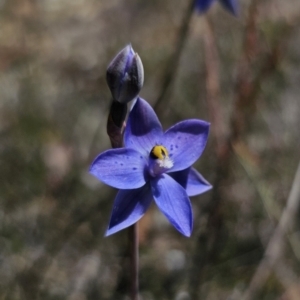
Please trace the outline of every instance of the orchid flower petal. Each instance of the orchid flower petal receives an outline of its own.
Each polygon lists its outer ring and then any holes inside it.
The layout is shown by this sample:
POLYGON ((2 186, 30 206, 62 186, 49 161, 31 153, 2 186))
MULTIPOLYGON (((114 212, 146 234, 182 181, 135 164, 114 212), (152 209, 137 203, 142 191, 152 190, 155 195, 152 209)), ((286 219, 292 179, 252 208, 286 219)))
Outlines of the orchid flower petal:
POLYGON ((153 196, 156 203, 159 208, 162 212, 167 218, 170 222, 179 232, 188 237, 191 235, 193 224, 193 220, 191 204, 185 189, 172 178, 168 174, 163 174, 159 177, 153 178, 150 180, 152 191, 153 196))
POLYGON ((152 201, 152 196, 151 191, 150 184, 147 184, 137 189, 127 190, 120 190, 117 195, 115 200, 109 225, 105 235, 108 236, 128 227, 134 224, 143 216, 150 205, 152 201))
POLYGON ((101 181, 113 187, 120 189, 133 189, 138 188, 144 185, 146 181, 145 174, 146 159, 142 155, 136 151, 132 149, 121 148, 119 149, 114 149, 106 151, 101 154, 95 159, 90 168, 90 173, 97 177, 101 181))
POLYGON ((161 140, 163 133, 161 125, 153 109, 144 99, 138 98, 131 111, 129 115, 124 135, 126 148, 130 148, 134 149, 142 154, 146 157, 148 157, 151 150, 157 142, 161 140))
POLYGON ((184 170, 168 174, 175 180, 183 187, 184 187, 189 197, 199 195, 211 189, 212 187, 210 183, 204 179, 204 177, 192 167, 191 167, 184 170))
POLYGON ((183 121, 176 124, 166 131, 163 138, 164 142, 164 145, 168 151, 170 157, 174 163, 173 167, 168 171, 171 172, 183 170, 189 167, 199 158, 203 151, 206 145, 208 137, 209 129, 210 124, 201 120, 192 119, 183 121))

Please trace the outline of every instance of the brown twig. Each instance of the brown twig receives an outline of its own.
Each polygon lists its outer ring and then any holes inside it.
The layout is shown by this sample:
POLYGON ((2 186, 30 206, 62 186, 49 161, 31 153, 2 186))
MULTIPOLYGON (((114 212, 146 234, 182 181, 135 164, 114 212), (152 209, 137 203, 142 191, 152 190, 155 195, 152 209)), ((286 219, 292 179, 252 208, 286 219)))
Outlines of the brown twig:
POLYGON ((138 274, 139 258, 139 250, 138 231, 138 223, 135 224, 128 228, 129 236, 129 240, 130 246, 129 244, 130 258, 130 262, 131 282, 131 299, 134 300, 138 300, 139 298, 139 278, 138 274))
POLYGON ((178 37, 175 45, 175 49, 169 60, 165 73, 162 85, 161 91, 154 105, 154 110, 156 111, 157 115, 161 116, 163 109, 163 102, 167 101, 167 97, 172 87, 172 84, 176 75, 179 63, 180 58, 188 35, 189 27, 192 15, 193 15, 194 7, 195 0, 191 0, 191 1, 186 11, 186 13, 182 21, 181 26, 179 30, 178 37))
MULTIPOLYGON (((230 124, 230 132, 227 138, 222 137, 219 133, 213 131, 217 146, 216 177, 213 184, 213 188, 209 207, 207 208, 208 216, 207 223, 197 237, 194 252, 192 259, 192 264, 189 282, 192 299, 199 299, 199 285, 205 265, 210 262, 215 255, 218 243, 222 224, 222 217, 220 204, 222 196, 222 187, 228 177, 230 169, 232 157, 232 146, 240 137, 245 130, 246 115, 245 106, 254 105, 255 98, 250 97, 257 88, 251 79, 250 74, 250 69, 251 53, 256 50, 255 42, 256 36, 256 9, 257 1, 253 1, 250 7, 245 34, 245 38, 243 54, 239 68, 238 76, 239 80, 236 86, 235 96, 232 114, 230 124)), ((218 83, 213 81, 219 80, 215 74, 218 67, 216 63, 212 63, 206 62, 207 88, 207 92, 209 99, 213 98, 213 104, 209 102, 208 106, 211 112, 219 114, 219 105, 216 98, 218 95, 218 83)), ((205 47, 206 57, 209 57, 211 61, 218 62, 218 55, 214 37, 213 27, 208 23, 205 39, 205 47)), ((253 115, 254 110, 246 112, 253 115)), ((217 127, 223 126, 217 123, 217 127)))
POLYGON ((222 115, 222 111, 220 109, 220 105, 218 102, 220 93, 219 76, 219 59, 217 47, 214 35, 213 25, 211 21, 208 16, 204 18, 205 22, 206 28, 203 38, 204 42, 205 54, 206 83, 206 100, 209 114, 209 118, 211 122, 211 131, 213 136, 215 140, 217 157, 221 151, 222 145, 224 142, 225 133, 224 130, 224 123, 222 115))
MULTIPOLYGON (((220 206, 222 195, 222 186, 225 184, 228 177, 233 156, 233 148, 240 140, 248 128, 252 118, 256 110, 256 100, 260 91, 261 84, 266 77, 273 73, 282 57, 282 48, 286 41, 288 36, 285 31, 284 39, 278 39, 269 52, 260 56, 264 58, 259 70, 253 78, 252 63, 258 51, 257 46, 257 32, 256 25, 258 0, 251 2, 245 33, 245 40, 242 55, 238 69, 237 81, 232 113, 230 120, 230 132, 217 153, 216 174, 210 204, 208 208, 208 219, 205 227, 198 236, 195 247, 192 265, 190 280, 191 299, 199 299, 199 285, 205 265, 211 262, 218 248, 218 242, 220 239, 220 230, 222 222, 221 208, 220 206)), ((208 47, 204 50, 209 51, 208 47)))
POLYGON ((245 300, 256 299, 255 296, 256 294, 263 285, 268 278, 275 263, 282 255, 284 251, 285 247, 284 238, 287 233, 292 231, 298 211, 300 207, 300 163, 299 163, 294 179, 290 193, 288 198, 286 207, 283 212, 278 225, 273 234, 269 242, 265 252, 264 256, 255 272, 247 289, 241 299, 245 300))

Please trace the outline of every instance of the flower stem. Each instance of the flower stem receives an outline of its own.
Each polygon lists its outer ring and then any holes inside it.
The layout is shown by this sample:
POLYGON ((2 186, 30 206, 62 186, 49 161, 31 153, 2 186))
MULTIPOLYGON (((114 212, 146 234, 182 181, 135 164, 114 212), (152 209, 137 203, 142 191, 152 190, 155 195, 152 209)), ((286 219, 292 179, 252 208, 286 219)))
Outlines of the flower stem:
POLYGON ((163 111, 165 111, 166 103, 162 104, 163 102, 167 102, 166 100, 170 93, 175 76, 176 76, 180 58, 186 42, 188 36, 189 28, 193 13, 195 5, 195 0, 191 0, 184 16, 177 35, 177 39, 174 47, 174 51, 171 56, 167 65, 164 77, 162 80, 162 87, 160 93, 154 106, 154 110, 156 111, 158 115, 162 115, 163 111))
MULTIPOLYGON (((111 141, 112 148, 121 148, 123 145, 123 134, 126 125, 125 121, 127 110, 127 104, 123 104, 113 101, 111 105, 110 112, 108 117, 107 126, 107 133, 111 141)), ((138 240, 138 228, 137 223, 128 228, 129 234, 128 236, 129 240, 129 247, 130 265, 129 263, 130 271, 130 292, 132 300, 138 300, 138 285, 139 281, 138 264, 139 257, 138 240)))
POLYGON ((139 258, 138 237, 138 227, 137 223, 128 228, 129 234, 129 241, 130 259, 130 263, 131 275, 130 273, 131 279, 131 299, 134 300, 138 300, 139 298, 138 292, 139 286, 139 276, 138 269, 139 261, 138 263, 139 258))
POLYGON ((126 124, 125 126, 125 121, 127 110, 127 104, 123 104, 119 103, 116 101, 112 101, 108 118, 107 123, 107 133, 109 137, 111 142, 112 148, 121 148, 123 145, 123 134, 126 124))

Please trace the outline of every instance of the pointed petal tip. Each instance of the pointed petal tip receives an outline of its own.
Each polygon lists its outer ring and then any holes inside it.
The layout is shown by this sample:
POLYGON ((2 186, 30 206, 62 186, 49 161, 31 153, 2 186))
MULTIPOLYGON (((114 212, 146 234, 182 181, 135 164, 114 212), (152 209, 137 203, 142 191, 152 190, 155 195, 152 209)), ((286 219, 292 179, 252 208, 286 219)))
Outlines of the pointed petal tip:
POLYGON ((112 235, 118 231, 110 230, 112 229, 107 229, 104 235, 104 237, 108 237, 112 235))
POLYGON ((104 235, 104 237, 108 237, 116 233, 117 233, 122 230, 127 228, 128 227, 130 226, 119 226, 119 224, 116 225, 111 227, 112 228, 108 227, 104 235))
POLYGON ((120 190, 117 195, 115 199, 113 207, 109 224, 106 231, 105 236, 108 236, 127 228, 138 222, 143 216, 149 207, 152 201, 152 196, 149 183, 138 189, 130 190, 120 190))
POLYGON ((204 189, 203 193, 208 191, 212 189, 213 187, 210 183, 206 181, 206 182, 203 181, 202 183, 205 187, 205 191, 204 189))
POLYGON ((193 215, 190 200, 184 188, 172 178, 168 174, 163 174, 161 177, 151 180, 152 193, 155 201, 157 205, 160 210, 166 217, 169 221, 172 226, 178 231, 185 236, 190 236, 192 231, 193 225, 193 215))
POLYGON ((191 237, 191 233, 193 232, 189 232, 189 233, 183 235, 188 238, 191 237))
POLYGON ((130 42, 127 46, 129 50, 128 50, 130 54, 134 56, 136 53, 133 48, 131 43, 130 42))
POLYGON ((205 191, 203 192, 207 192, 211 190, 212 190, 213 186, 212 185, 208 185, 205 191))
POLYGON ((130 43, 126 45, 119 53, 123 52, 127 54, 127 55, 131 52, 133 52, 133 49, 131 43, 130 43))
POLYGON ((189 228, 185 228, 184 230, 182 229, 177 228, 174 226, 182 235, 188 238, 191 237, 192 232, 193 228, 193 224, 189 224, 192 226, 189 228))

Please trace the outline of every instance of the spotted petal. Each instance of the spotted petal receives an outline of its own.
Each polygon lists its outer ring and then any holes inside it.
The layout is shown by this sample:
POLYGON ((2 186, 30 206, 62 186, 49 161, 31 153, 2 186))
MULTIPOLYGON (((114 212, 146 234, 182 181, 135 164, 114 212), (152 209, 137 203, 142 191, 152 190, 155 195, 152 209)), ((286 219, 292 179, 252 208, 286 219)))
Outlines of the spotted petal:
POLYGON ((138 188, 144 185, 146 181, 144 171, 146 163, 145 158, 141 154, 136 151, 132 149, 120 148, 122 149, 114 149, 106 151, 101 154, 95 159, 90 168, 90 173, 97 177, 101 181, 113 187, 120 189, 133 189, 138 188))
POLYGON ((184 187, 189 197, 190 196, 194 196, 199 195, 211 189, 212 187, 210 183, 206 181, 202 175, 193 168, 187 168, 187 169, 169 174, 172 178, 176 180, 182 187, 184 187))
POLYGON ((150 180, 152 191, 153 196, 156 203, 159 208, 167 218, 174 227, 185 236, 190 236, 192 231, 193 223, 193 218, 192 213, 191 204, 185 189, 172 178, 168 174, 164 174, 159 177, 154 178, 150 180))
POLYGON ((168 130, 166 132, 163 137, 164 145, 167 149, 170 157, 173 160, 174 166, 168 171, 171 172, 183 170, 189 167, 199 158, 203 151, 206 145, 208 137, 209 129, 210 124, 204 121, 193 119, 189 120, 183 121, 176 124, 168 130))
POLYGON ((121 190, 119 191, 115 200, 110 221, 109 226, 106 232, 106 236, 113 234, 134 224, 143 216, 151 203, 152 199, 151 189, 149 183, 137 189, 127 190, 121 190))
POLYGON ((129 115, 124 135, 126 148, 130 148, 134 149, 142 154, 147 158, 151 150, 155 145, 160 140, 163 133, 161 125, 153 109, 144 99, 138 98, 129 115))

